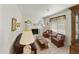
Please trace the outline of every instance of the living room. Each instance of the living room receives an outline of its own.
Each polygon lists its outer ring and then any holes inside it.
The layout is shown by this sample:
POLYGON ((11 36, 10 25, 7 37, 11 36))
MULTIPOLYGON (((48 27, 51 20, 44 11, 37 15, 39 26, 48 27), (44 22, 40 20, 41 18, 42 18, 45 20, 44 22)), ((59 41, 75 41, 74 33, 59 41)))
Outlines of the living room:
POLYGON ((1 8, 0 13, 1 16, 0 25, 1 23, 0 28, 1 28, 0 33, 1 31, 0 36, 0 46, 2 46, 1 50, 0 48, 0 53, 3 54, 8 54, 6 53, 13 54, 21 54, 26 53, 26 54, 30 53, 35 54, 33 53, 40 54, 70 54, 70 49, 71 41, 72 37, 71 39, 72 32, 71 25, 71 10, 68 8, 75 6, 75 4, 43 4, 45 5, 41 4, 25 4, 7 5, 9 4, 5 5, 3 4, 1 5, 0 6, 0 10, 1 8), (31 31, 27 30, 28 31, 24 30, 28 28, 28 29, 31 28, 31 31), (17 43, 18 41, 19 39, 19 43, 24 44, 20 46, 21 45, 17 43), (34 42, 35 42, 35 44, 31 44, 34 42), (30 45, 32 46, 28 46, 28 44, 30 45), (60 8, 61 7, 63 8, 60 8), (29 33, 26 33, 27 32, 29 33))

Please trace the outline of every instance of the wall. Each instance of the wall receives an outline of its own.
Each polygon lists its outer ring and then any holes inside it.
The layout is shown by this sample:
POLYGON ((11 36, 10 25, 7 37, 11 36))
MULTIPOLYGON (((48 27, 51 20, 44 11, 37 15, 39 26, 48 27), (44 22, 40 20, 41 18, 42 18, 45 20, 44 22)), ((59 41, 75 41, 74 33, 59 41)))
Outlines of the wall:
POLYGON ((62 15, 66 15, 66 22, 65 29, 66 35, 65 33, 66 36, 65 45, 70 46, 71 42, 71 12, 68 8, 67 10, 62 11, 53 15, 45 17, 44 20, 45 26, 46 24, 45 30, 49 29, 49 25, 48 27, 47 22, 48 22, 50 18, 55 17, 62 15))
POLYGON ((0 5, 0 53, 10 53, 12 45, 17 35, 22 32, 22 31, 24 27, 24 23, 22 22, 24 22, 22 18, 22 16, 17 6, 18 5, 10 5, 6 4, 8 5, 0 5), (12 17, 13 17, 17 18, 17 22, 20 22, 20 27, 16 29, 18 30, 11 32, 11 21, 12 17))
POLYGON ((2 41, 4 41, 3 38, 3 31, 2 33, 3 29, 3 27, 2 23, 3 25, 2 20, 2 5, 0 5, 0 53, 2 53, 3 48, 2 50, 4 42, 2 41))

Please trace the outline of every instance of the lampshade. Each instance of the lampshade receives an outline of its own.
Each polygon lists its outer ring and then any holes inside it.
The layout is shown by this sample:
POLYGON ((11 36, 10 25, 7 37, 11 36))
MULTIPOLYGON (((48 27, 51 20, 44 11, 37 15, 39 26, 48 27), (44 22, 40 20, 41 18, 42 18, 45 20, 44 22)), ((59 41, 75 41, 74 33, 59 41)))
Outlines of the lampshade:
POLYGON ((26 45, 33 43, 35 40, 32 33, 32 30, 24 30, 21 37, 20 42, 21 43, 19 44, 26 45))

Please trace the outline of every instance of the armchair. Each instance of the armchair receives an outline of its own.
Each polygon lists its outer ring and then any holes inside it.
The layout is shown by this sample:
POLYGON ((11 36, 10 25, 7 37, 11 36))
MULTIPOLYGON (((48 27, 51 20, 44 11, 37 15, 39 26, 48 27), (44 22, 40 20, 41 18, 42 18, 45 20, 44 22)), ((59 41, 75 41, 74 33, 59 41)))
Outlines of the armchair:
POLYGON ((65 35, 59 33, 55 36, 51 36, 51 42, 55 44, 57 47, 61 47, 64 46, 65 35))
POLYGON ((52 34, 52 30, 48 30, 44 32, 43 31, 43 35, 45 38, 49 38, 52 34))

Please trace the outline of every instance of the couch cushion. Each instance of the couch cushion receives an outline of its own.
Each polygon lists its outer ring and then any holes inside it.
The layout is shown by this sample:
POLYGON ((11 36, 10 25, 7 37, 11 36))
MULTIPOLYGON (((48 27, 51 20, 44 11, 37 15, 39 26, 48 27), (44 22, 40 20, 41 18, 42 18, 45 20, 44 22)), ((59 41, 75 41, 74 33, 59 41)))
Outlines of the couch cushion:
POLYGON ((58 40, 63 40, 65 37, 65 35, 58 33, 56 36, 58 40))
POLYGON ((57 39, 60 40, 61 39, 61 35, 57 35, 57 39))

